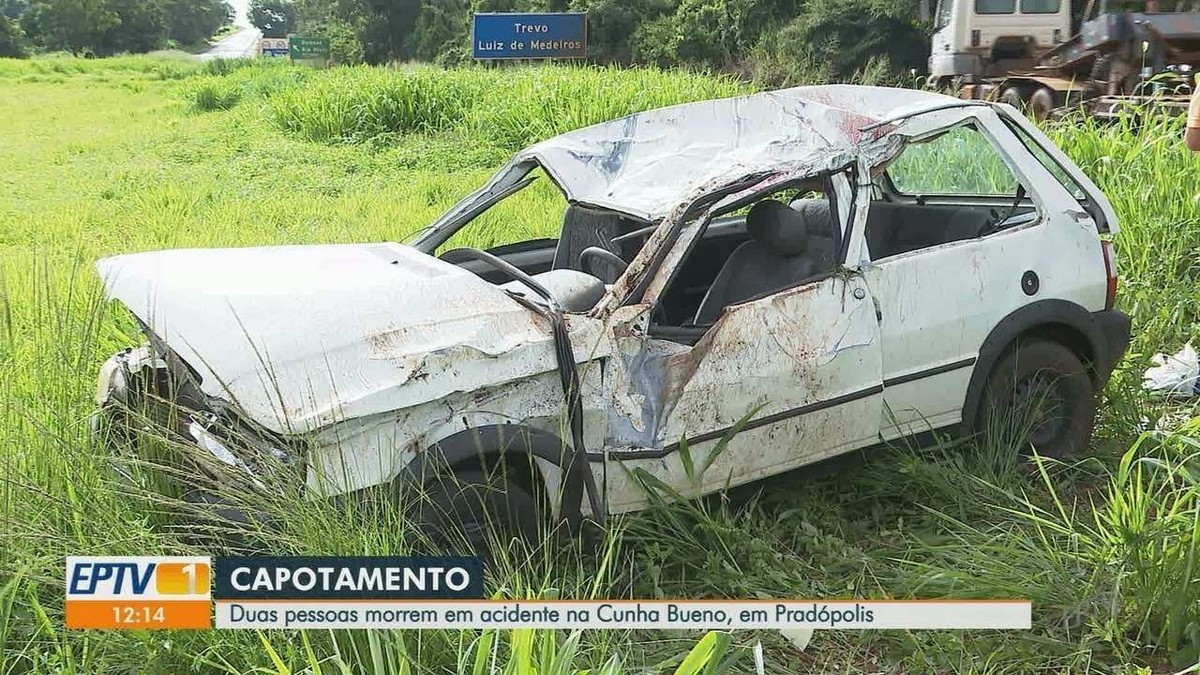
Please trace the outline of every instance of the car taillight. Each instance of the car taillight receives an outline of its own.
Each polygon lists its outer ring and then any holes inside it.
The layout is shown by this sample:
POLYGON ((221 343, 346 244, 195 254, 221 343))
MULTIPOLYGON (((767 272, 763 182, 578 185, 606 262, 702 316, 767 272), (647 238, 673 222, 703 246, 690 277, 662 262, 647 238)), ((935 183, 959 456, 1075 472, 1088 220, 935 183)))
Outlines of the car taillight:
POLYGON ((1118 284, 1118 274, 1114 247, 1110 241, 1101 241, 1102 249, 1107 279, 1105 309, 1109 310, 1114 309, 1117 292, 1118 284))

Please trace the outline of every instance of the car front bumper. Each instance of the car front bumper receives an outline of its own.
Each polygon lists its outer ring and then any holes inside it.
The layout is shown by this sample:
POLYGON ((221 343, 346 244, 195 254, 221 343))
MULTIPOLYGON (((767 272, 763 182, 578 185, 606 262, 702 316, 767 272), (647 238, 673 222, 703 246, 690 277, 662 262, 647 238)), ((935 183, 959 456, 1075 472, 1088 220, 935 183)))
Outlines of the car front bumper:
MULTIPOLYGON (((269 492, 278 486, 279 480, 268 486, 266 472, 289 466, 295 458, 274 445, 256 445, 247 433, 230 438, 217 413, 207 409, 195 410, 195 394, 191 396, 192 407, 180 406, 181 401, 161 399, 162 394, 178 393, 177 387, 162 383, 170 381, 170 364, 148 344, 118 352, 103 363, 98 374, 96 393, 97 410, 90 419, 92 433, 114 452, 122 445, 129 444, 139 453, 138 437, 145 434, 167 440, 183 452, 173 455, 180 465, 169 467, 164 476, 179 486, 183 502, 190 504, 188 511, 206 523, 218 525, 221 532, 252 531, 272 522, 270 516, 246 497, 253 492, 269 492), (151 381, 160 383, 157 390, 149 389, 151 381), (163 406, 175 408, 169 414, 163 406)), ((114 467, 124 475, 129 476, 125 461, 114 461, 114 467)), ((153 467, 159 459, 142 462, 142 467, 153 467)), ((238 534, 231 541, 240 541, 238 534)), ((276 479, 288 478, 277 474, 276 479)))
POLYGON ((265 487, 262 478, 265 471, 294 463, 295 455, 286 451, 283 443, 271 443, 247 429, 231 415, 221 413, 195 389, 188 395, 171 372, 171 355, 156 354, 150 344, 122 351, 109 358, 101 367, 97 381, 96 398, 98 409, 91 419, 92 431, 98 435, 117 430, 125 440, 131 441, 139 434, 149 434, 201 451, 188 457, 200 462, 196 468, 220 469, 203 472, 213 477, 236 477, 260 489, 265 487))
POLYGON ((1104 353, 1097 358, 1096 369, 1102 382, 1106 381, 1119 361, 1128 349, 1131 335, 1131 320, 1129 316, 1118 310, 1107 310, 1093 313, 1094 320, 1104 341, 1104 353))
POLYGON ((164 360, 155 356, 148 344, 133 348, 129 348, 115 354, 103 363, 98 376, 95 397, 96 403, 102 407, 111 403, 119 402, 126 405, 130 404, 130 383, 143 371, 165 370, 167 366, 164 360))

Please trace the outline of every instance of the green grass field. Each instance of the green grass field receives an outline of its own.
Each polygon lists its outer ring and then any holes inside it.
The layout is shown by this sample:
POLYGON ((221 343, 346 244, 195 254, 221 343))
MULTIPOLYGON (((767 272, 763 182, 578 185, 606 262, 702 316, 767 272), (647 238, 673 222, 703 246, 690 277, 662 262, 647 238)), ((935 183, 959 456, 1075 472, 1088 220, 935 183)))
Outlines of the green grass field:
MULTIPOLYGON (((121 483, 87 433, 96 369, 104 357, 135 340, 130 319, 101 301, 92 261, 112 253, 178 247, 398 240, 430 221, 526 143, 570 128, 662 104, 738 93, 750 87, 723 78, 643 70, 544 68, 463 71, 356 69, 314 71, 269 65, 237 67, 141 57, 88 61, 57 58, 0 62, 0 615, 0 673, 347 672, 674 672, 694 645, 716 672, 753 672, 752 649, 762 642, 768 672, 1132 673, 1181 671, 1200 660, 1200 421, 1193 406, 1159 403, 1140 392, 1140 374, 1153 351, 1173 351, 1200 331, 1200 161, 1183 150, 1177 121, 1099 126, 1083 119, 1058 123, 1050 132, 1110 196, 1120 215, 1121 306, 1135 317, 1135 340, 1101 404, 1094 455, 1067 463, 1029 460, 1009 448, 949 444, 929 450, 889 448, 865 465, 820 480, 780 479, 745 497, 666 505, 617 523, 598 552, 571 548, 505 556, 490 576, 488 591, 498 597, 1029 597, 1035 603, 1033 631, 819 633, 803 653, 775 632, 738 632, 726 639, 685 633, 529 631, 267 632, 67 632, 62 629, 63 556, 203 552, 167 503, 142 484, 121 483)), ((269 507, 290 515, 268 541, 277 553, 398 554, 406 551, 400 515, 281 500, 269 507)), ((490 214, 469 243, 484 246, 552 231, 562 205, 548 187, 490 214)))

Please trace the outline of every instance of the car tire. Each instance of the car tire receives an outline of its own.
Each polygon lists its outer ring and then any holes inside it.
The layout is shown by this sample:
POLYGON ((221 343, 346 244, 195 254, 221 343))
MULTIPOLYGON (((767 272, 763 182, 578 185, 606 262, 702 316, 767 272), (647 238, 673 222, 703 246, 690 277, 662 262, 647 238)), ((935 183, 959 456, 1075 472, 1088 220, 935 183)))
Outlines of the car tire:
POLYGON ((490 475, 479 469, 469 469, 456 472, 452 471, 425 482, 423 494, 418 497, 412 520, 429 542, 441 550, 433 551, 438 554, 456 552, 489 555, 495 537, 508 542, 514 538, 527 542, 535 542, 541 535, 541 511, 537 499, 518 484, 499 475, 490 475), (465 543, 471 551, 456 551, 465 543))
POLYGON ((1093 426, 1095 410, 1095 391, 1086 367, 1075 353, 1060 343, 1040 339, 1021 342, 1009 349, 999 360, 988 376, 976 427, 986 436, 998 441, 1015 443, 1025 449, 1032 447, 1043 456, 1060 457, 1083 453, 1088 448, 1093 426))

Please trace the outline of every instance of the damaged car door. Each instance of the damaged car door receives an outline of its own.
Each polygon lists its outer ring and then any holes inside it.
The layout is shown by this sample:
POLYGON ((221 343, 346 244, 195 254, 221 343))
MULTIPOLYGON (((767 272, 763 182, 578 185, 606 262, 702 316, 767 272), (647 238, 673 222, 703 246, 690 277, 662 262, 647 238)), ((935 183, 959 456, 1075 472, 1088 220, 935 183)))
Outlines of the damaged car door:
MULTIPOLYGON (((761 224, 761 212, 813 232, 813 209, 792 207, 774 198, 762 198, 746 215, 748 238, 726 260, 691 322, 681 326, 662 322, 662 304, 690 260, 706 247, 705 233, 716 212, 685 228, 648 287, 642 313, 615 329, 616 353, 603 379, 611 401, 606 444, 607 461, 620 465, 607 471, 609 512, 638 509, 647 499, 637 474, 642 469, 686 496, 696 496, 770 475, 870 444, 877 438, 881 408, 881 345, 873 301, 862 275, 831 261, 813 274, 800 273, 773 278, 766 269, 804 266, 805 246, 775 223, 761 224)), ((844 214, 832 222, 847 222, 844 214)))

